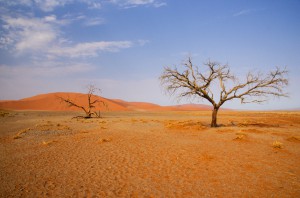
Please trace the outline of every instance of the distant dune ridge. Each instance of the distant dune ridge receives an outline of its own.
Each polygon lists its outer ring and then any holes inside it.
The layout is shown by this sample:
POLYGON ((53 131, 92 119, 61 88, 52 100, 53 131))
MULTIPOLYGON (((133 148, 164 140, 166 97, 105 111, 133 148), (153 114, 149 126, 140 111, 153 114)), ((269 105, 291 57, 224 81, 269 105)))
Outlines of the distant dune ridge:
MULTIPOLYGON (((37 110, 60 111, 76 111, 81 110, 74 107, 70 107, 65 103, 61 101, 58 97, 68 98, 74 101, 78 104, 83 106, 87 105, 87 94, 78 93, 58 92, 54 93, 42 94, 31 97, 18 100, 10 100, 0 101, 0 109, 19 110, 37 110)), ((129 102, 118 99, 108 99, 103 97, 97 96, 93 96, 104 102, 108 105, 108 109, 102 106, 97 104, 96 108, 104 111, 193 111, 210 110, 213 108, 209 105, 195 104, 190 104, 170 106, 161 106, 156 104, 144 102, 129 102)))

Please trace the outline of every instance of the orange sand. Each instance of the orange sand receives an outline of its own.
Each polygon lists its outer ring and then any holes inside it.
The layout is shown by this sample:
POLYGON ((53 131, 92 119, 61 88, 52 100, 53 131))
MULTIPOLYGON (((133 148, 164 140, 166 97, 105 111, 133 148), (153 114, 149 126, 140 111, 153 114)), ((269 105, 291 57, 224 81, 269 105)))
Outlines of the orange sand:
POLYGON ((208 128, 211 112, 106 112, 103 119, 70 119, 79 112, 60 112, 0 111, 0 197, 300 197, 300 112, 220 112, 219 121, 223 126, 219 128, 208 128), (274 148, 272 144, 276 141, 280 142, 282 147, 274 148))

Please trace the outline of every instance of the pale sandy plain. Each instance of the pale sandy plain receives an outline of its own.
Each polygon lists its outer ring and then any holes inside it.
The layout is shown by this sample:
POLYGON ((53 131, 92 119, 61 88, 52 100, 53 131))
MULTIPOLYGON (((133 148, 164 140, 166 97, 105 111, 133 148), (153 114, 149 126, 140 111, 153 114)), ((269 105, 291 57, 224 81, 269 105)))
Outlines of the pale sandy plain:
POLYGON ((0 197, 300 197, 300 112, 262 112, 220 111, 219 116, 219 122, 222 126, 218 128, 210 128, 211 111, 114 111, 104 112, 102 119, 71 119, 82 113, 74 111, 65 112, 61 111, 15 111, 0 110, 0 197))

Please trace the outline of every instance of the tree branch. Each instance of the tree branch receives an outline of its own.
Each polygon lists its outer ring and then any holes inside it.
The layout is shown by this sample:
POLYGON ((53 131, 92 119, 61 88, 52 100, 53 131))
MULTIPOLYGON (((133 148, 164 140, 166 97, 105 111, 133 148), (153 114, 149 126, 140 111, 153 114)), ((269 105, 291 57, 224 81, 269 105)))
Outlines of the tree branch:
POLYGON ((215 62, 209 61, 203 65, 209 69, 206 73, 200 72, 198 67, 193 65, 191 58, 189 57, 187 61, 183 65, 185 69, 180 73, 177 68, 173 69, 166 67, 160 78, 162 85, 165 86, 167 92, 172 95, 179 92, 178 97, 179 99, 183 97, 196 95, 207 100, 215 107, 220 107, 225 102, 234 99, 240 99, 242 104, 251 102, 260 103, 266 101, 268 96, 287 97, 287 93, 284 93, 284 87, 288 85, 288 80, 284 77, 287 73, 286 69, 281 70, 278 66, 275 71, 272 71, 265 76, 260 73, 254 74, 250 72, 246 75, 246 81, 243 83, 239 83, 236 77, 231 72, 227 64, 225 65, 221 65, 215 62), (214 94, 211 88, 211 85, 217 78, 219 82, 220 92, 220 95, 218 103, 214 100, 214 94), (228 89, 226 84, 230 80, 234 85, 232 88, 228 89))

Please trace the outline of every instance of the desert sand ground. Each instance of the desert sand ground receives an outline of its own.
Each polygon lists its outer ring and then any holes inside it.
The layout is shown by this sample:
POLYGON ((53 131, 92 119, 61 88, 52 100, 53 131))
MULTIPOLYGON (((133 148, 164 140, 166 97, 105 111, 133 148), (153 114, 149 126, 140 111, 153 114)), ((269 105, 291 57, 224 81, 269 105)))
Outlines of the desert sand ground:
POLYGON ((220 112, 218 122, 223 125, 218 128, 210 128, 211 111, 197 112, 106 112, 103 119, 70 119, 79 112, 7 111, 1 111, 0 120, 0 197, 300 197, 300 112, 236 112, 228 111, 220 112))

